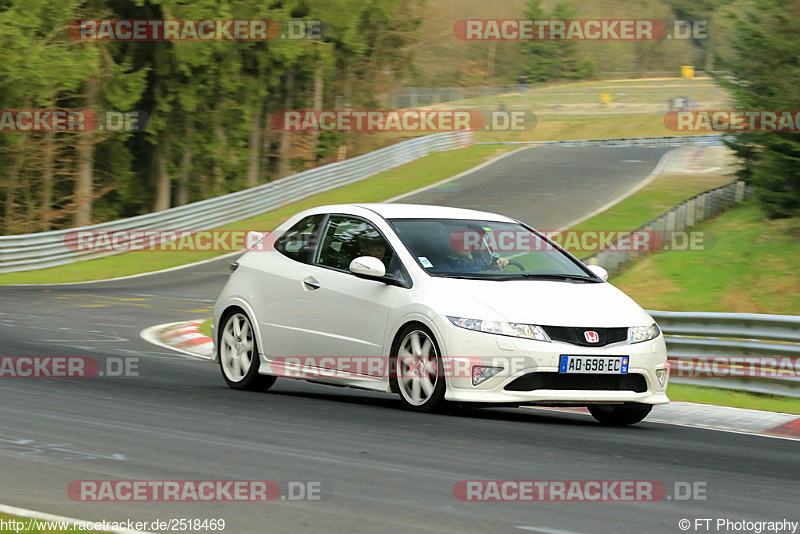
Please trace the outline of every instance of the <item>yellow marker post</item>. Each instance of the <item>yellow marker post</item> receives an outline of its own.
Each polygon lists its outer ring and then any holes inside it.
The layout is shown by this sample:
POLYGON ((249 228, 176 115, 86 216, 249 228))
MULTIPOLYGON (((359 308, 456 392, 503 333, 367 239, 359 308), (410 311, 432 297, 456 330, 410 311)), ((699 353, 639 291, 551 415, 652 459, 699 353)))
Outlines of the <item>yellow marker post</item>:
POLYGON ((601 93, 601 100, 603 104, 609 104, 612 102, 612 98, 610 93, 601 93))
POLYGON ((691 65, 682 65, 681 68, 681 73, 684 78, 694 79, 695 75, 695 67, 691 65))

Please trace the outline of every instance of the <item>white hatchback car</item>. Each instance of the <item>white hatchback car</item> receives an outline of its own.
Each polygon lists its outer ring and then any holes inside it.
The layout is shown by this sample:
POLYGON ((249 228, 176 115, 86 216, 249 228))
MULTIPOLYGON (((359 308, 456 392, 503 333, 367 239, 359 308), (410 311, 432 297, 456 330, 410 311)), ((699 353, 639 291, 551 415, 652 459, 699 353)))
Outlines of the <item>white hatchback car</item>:
POLYGON ((265 390, 280 376, 395 393, 411 409, 427 411, 453 403, 504 405, 586 406, 597 420, 606 424, 631 424, 641 421, 655 404, 667 403, 668 364, 664 338, 652 317, 622 292, 606 282, 607 274, 601 267, 586 266, 547 237, 524 224, 502 215, 455 208, 397 204, 359 204, 316 207, 291 217, 230 266, 234 270, 215 305, 214 362, 220 363, 225 381, 234 389, 265 390))

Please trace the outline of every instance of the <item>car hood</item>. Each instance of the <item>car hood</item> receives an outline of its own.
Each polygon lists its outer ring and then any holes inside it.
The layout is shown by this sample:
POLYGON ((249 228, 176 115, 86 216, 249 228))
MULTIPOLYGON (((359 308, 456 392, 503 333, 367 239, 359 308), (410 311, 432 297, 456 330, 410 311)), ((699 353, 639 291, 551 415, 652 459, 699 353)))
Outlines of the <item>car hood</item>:
POLYGON ((443 314, 478 319, 495 319, 521 323, 558 326, 599 327, 626 327, 652 324, 653 320, 636 302, 609 283, 590 283, 535 280, 505 281, 489 281, 437 278, 433 283, 436 287, 438 306, 443 314))

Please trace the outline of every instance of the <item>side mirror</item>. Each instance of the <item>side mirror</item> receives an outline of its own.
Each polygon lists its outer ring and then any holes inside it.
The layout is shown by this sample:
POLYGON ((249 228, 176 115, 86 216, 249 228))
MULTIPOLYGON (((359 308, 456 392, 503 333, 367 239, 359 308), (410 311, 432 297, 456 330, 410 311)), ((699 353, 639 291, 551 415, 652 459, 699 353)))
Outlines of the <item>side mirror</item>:
POLYGON ((358 276, 375 279, 381 278, 386 275, 386 268, 382 261, 377 258, 370 256, 360 256, 351 261, 349 268, 350 272, 358 276))
POLYGON ((609 275, 606 269, 598 265, 588 265, 588 269, 603 280, 607 282, 609 275))

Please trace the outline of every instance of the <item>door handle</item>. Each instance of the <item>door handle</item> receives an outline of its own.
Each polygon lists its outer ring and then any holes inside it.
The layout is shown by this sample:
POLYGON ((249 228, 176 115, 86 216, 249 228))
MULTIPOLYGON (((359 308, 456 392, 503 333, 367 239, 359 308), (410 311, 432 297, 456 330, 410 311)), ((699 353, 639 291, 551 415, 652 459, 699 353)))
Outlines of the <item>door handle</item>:
POLYGON ((309 277, 305 279, 304 278, 303 283, 307 289, 315 290, 320 288, 321 287, 319 283, 316 279, 312 277, 309 277))

